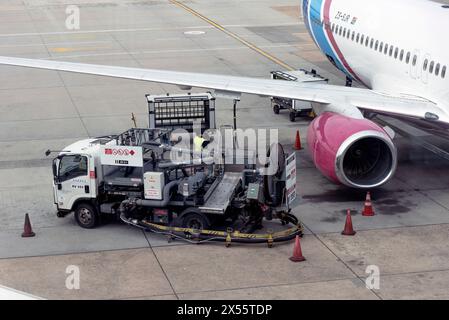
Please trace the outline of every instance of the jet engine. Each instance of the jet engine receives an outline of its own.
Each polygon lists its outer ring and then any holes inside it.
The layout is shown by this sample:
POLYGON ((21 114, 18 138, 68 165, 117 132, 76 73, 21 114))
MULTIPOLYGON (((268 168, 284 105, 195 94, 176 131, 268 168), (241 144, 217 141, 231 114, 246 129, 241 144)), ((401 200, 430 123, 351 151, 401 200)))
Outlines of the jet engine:
POLYGON ((397 163, 397 151, 389 135, 377 124, 367 119, 357 119, 330 112, 325 112, 315 119, 311 124, 308 130, 308 143, 312 158, 316 166, 323 174, 334 182, 343 184, 349 187, 366 189, 377 187, 387 182, 394 174, 397 163))

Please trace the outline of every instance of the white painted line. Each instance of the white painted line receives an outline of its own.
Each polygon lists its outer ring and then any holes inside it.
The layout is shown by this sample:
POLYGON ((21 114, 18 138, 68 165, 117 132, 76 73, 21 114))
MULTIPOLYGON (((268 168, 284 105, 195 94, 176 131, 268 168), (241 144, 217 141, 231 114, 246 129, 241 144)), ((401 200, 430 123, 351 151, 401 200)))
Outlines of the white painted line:
POLYGON ((106 40, 104 41, 89 41, 81 42, 83 41, 75 42, 63 42, 45 43, 25 44, 18 44, 0 45, 0 48, 6 48, 25 47, 46 46, 68 46, 77 45, 92 44, 109 43, 113 43, 113 41, 110 41, 106 40))
POLYGON ((205 31, 199 30, 194 30, 190 31, 185 31, 184 34, 187 35, 202 35, 206 33, 205 31))
MULTIPOLYGON (((147 31, 167 31, 174 30, 197 29, 214 29, 215 27, 208 25, 204 25, 200 26, 177 27, 169 28, 140 28, 118 29, 107 29, 79 31, 68 31, 46 32, 24 33, 4 34, 0 34, 0 37, 11 37, 34 36, 57 35, 85 34, 106 33, 134 32, 147 31)), ((264 27, 287 26, 297 26, 301 23, 280 23, 278 24, 249 25, 242 24, 240 25, 236 24, 232 25, 224 25, 222 26, 228 28, 239 27, 264 27)))

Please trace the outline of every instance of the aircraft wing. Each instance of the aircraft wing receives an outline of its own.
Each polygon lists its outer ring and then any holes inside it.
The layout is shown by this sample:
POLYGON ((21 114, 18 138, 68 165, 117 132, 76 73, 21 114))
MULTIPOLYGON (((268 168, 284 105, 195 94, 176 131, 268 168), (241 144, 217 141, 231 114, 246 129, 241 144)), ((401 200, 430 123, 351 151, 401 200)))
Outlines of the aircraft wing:
POLYGON ((177 85, 184 89, 193 87, 213 89, 218 93, 240 94, 245 93, 263 96, 274 96, 310 102, 318 114, 324 111, 331 111, 355 117, 363 117, 358 109, 366 110, 377 113, 398 115, 431 121, 449 123, 449 116, 434 103, 418 97, 404 96, 394 96, 378 93, 368 89, 330 85, 318 82, 298 81, 288 81, 221 75, 182 72, 90 64, 9 57, 0 56, 0 64, 52 70, 136 80, 163 83, 177 85))

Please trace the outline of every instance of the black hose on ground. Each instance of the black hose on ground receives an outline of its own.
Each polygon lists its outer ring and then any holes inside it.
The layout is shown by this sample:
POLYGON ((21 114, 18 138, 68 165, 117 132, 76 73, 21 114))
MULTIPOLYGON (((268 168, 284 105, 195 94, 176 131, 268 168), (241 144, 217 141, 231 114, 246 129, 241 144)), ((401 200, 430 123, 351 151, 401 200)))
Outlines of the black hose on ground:
MULTIPOLYGON (((228 242, 228 235, 215 235, 201 234, 199 229, 197 233, 193 232, 169 231, 162 231, 152 226, 140 221, 135 223, 128 220, 123 220, 124 222, 155 233, 166 235, 172 238, 177 238, 191 243, 216 242, 228 242)), ((275 243, 290 241, 296 238, 297 235, 302 236, 303 232, 298 219, 290 213, 284 213, 280 218, 287 223, 290 223, 297 227, 295 230, 288 234, 280 237, 274 237, 270 240, 267 238, 250 237, 246 238, 231 238, 230 242, 234 243, 257 244, 270 242, 275 243)))

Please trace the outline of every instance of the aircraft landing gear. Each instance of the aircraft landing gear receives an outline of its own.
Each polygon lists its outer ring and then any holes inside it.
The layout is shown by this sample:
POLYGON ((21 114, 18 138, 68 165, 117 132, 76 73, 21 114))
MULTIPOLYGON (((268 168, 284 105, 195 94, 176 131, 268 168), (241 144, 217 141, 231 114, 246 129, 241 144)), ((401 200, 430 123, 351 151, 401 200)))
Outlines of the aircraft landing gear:
POLYGON ((352 79, 350 77, 346 76, 346 87, 352 87, 352 79))

